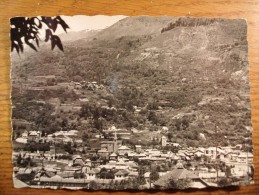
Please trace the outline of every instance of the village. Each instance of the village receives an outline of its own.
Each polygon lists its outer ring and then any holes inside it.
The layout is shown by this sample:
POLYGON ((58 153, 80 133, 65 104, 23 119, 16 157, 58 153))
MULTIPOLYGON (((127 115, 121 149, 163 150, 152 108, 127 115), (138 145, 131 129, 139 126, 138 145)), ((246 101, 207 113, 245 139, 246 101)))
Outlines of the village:
POLYGON ((244 184, 252 179, 253 171, 253 157, 252 153, 243 150, 243 145, 220 147, 210 147, 206 148, 202 147, 195 148, 183 146, 167 141, 167 136, 162 136, 157 147, 149 148, 140 144, 133 147, 129 145, 124 145, 125 135, 121 135, 116 127, 112 126, 107 130, 113 135, 113 139, 105 139, 102 135, 95 138, 100 141, 100 147, 88 149, 83 148, 83 141, 80 139, 74 139, 79 131, 73 130, 65 132, 60 131, 48 136, 43 136, 40 131, 25 132, 16 140, 23 142, 49 143, 50 147, 48 151, 18 151, 13 153, 13 157, 16 164, 14 171, 15 178, 25 185, 29 185, 35 187, 43 186, 53 188, 70 188, 107 189, 111 184, 113 189, 115 184, 120 189, 137 187, 141 189, 162 189, 170 187, 177 187, 181 188, 181 182, 184 182, 184 188, 188 187, 203 188, 208 186, 212 187, 228 185, 235 185, 244 184), (58 143, 68 144, 69 143, 76 147, 79 152, 73 155, 68 153, 59 153, 55 150, 58 143), (26 166, 18 166, 27 160, 28 162, 26 166), (173 185, 170 181, 174 181, 173 185))
MULTIPOLYGON (((113 119, 125 115, 126 109, 113 107, 105 102, 98 107, 99 111, 87 104, 98 94, 105 95, 107 88, 95 82, 77 81, 65 82, 57 82, 58 78, 52 75, 33 77, 27 81, 27 85, 20 89, 28 93, 39 94, 48 90, 56 93, 60 90, 64 90, 69 94, 75 93, 75 97, 63 98, 55 98, 51 96, 44 99, 33 99, 30 103, 46 113, 41 117, 46 117, 47 112, 62 127, 55 125, 53 131, 38 129, 34 117, 29 121, 20 116, 12 119, 15 130, 13 138, 16 146, 13 153, 14 167, 14 179, 22 186, 60 188, 85 188, 93 190, 98 189, 138 189, 197 188, 214 187, 230 185, 239 185, 250 183, 253 177, 253 155, 250 148, 245 144, 226 144, 222 145, 213 143, 204 145, 208 141, 204 133, 200 133, 190 139, 199 139, 203 144, 191 145, 171 134, 168 127, 162 126, 155 130, 151 131, 146 127, 155 127, 148 120, 144 128, 140 129, 136 127, 122 128, 107 121, 104 125, 99 126, 100 118, 111 115, 113 119), (85 128, 93 129, 85 132, 85 128), (95 110, 99 116, 95 119, 96 115, 95 110), (84 110, 84 115, 80 114, 84 110), (45 107, 48 111, 44 111, 45 107)), ((172 116, 172 120, 182 121, 179 128, 184 130, 184 126, 189 126, 184 117, 191 116, 196 113, 185 113, 181 112, 172 116)), ((140 114, 146 108, 133 106, 132 111, 138 118, 140 114)), ((37 125, 43 124, 40 117, 37 125)), ((158 112, 163 111, 163 107, 159 107, 158 112)), ((14 106, 12 110, 16 111, 18 107, 14 106)), ((150 117, 151 122, 156 119, 150 117)), ((248 127, 247 132, 252 132, 248 127)), ((244 140, 249 139, 244 136, 244 140)))

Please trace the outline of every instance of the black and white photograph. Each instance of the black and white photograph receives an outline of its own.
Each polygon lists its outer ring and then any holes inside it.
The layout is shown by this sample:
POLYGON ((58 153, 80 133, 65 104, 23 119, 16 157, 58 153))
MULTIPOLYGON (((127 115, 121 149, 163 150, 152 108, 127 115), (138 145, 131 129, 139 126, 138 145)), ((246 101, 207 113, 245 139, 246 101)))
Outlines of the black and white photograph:
POLYGON ((161 16, 125 16, 121 15, 109 16, 102 15, 90 16, 76 15, 78 16, 57 16, 15 17, 10 19, 11 63, 12 138, 13 183, 16 188, 30 187, 34 188, 102 190, 165 190, 172 189, 183 190, 189 188, 200 189, 210 187, 240 186, 253 184, 254 176, 250 91, 247 32, 247 24, 245 19, 204 18, 161 16))

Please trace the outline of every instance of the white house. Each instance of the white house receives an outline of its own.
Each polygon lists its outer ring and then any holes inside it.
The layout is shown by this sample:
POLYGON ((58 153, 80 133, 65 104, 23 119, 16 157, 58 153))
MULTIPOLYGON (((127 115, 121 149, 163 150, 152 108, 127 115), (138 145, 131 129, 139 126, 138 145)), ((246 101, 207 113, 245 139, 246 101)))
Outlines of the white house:
POLYGON ((162 136, 161 141, 162 147, 165 147, 167 144, 167 138, 164 136, 162 136))
POLYGON ((96 176, 100 171, 97 169, 94 169, 90 170, 90 171, 86 173, 87 179, 91 180, 95 180, 97 177, 96 176))
POLYGON ((115 173, 115 180, 124 180, 128 179, 129 172, 126 170, 119 170, 119 171, 115 173))

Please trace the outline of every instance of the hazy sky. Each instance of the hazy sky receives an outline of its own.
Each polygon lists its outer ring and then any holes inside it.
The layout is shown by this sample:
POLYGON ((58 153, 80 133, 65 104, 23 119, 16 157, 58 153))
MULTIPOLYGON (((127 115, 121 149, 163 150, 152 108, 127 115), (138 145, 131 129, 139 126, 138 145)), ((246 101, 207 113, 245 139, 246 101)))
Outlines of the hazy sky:
MULTIPOLYGON (((69 25, 70 29, 68 29, 68 33, 70 31, 92 30, 103 29, 108 27, 120 20, 126 17, 126 16, 119 15, 113 16, 105 16, 101 15, 93 16, 87 16, 80 15, 76 16, 61 16, 68 25, 69 25)), ((61 27, 59 27, 56 32, 56 34, 64 33, 64 32, 61 27)))

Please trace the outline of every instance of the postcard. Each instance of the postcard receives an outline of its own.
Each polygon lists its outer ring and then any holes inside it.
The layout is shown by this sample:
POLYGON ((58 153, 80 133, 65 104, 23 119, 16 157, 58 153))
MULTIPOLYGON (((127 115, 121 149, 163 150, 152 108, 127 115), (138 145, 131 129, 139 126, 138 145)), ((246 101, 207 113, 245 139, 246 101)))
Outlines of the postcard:
POLYGON ((123 190, 132 189, 136 190, 157 189, 155 190, 236 186, 253 184, 254 175, 249 72, 247 32, 247 25, 245 19, 201 18, 162 16, 81 16, 57 16, 15 17, 10 19, 12 103, 13 182, 16 188, 29 187, 34 188, 106 190, 123 190))

